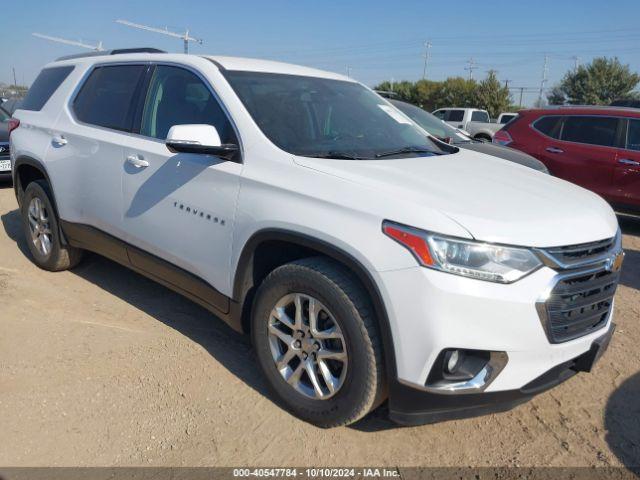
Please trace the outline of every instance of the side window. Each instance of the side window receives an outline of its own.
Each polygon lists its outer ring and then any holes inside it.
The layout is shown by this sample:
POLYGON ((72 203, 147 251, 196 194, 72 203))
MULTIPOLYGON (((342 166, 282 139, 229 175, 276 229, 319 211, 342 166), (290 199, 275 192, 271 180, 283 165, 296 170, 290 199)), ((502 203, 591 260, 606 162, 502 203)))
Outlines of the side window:
POLYGON ((37 111, 41 110, 48 100, 62 83, 68 76, 74 68, 73 66, 66 66, 64 67, 55 67, 43 69, 29 89, 27 94, 19 107, 20 109, 27 110, 37 111))
POLYGON ((640 151, 640 120, 629 120, 627 137, 626 148, 632 150, 640 151))
POLYGON ((500 124, 506 124, 508 123, 515 118, 516 118, 517 115, 502 115, 500 118, 500 124))
POLYGON ((132 119, 136 104, 136 92, 139 87, 144 72, 147 67, 142 65, 119 65, 113 66, 96 67, 85 82, 74 101, 73 106, 74 113, 79 120, 85 123, 123 131, 132 131, 132 119))
POLYGON ((565 121, 562 134, 562 140, 566 141, 606 146, 614 146, 616 143, 616 134, 618 126, 618 119, 609 117, 599 116, 570 116, 565 121))
POLYGON ((237 143, 231 124, 214 96, 200 78, 192 72, 179 67, 165 66, 160 65, 156 67, 150 83, 144 107, 140 132, 143 135, 164 140, 171 126, 185 124, 207 124, 216 127, 220 136, 222 143, 237 143))
POLYGON ((455 122, 459 122, 463 121, 464 117, 464 110, 449 110, 446 119, 446 121, 455 122))
POLYGON ((540 118, 533 123, 534 128, 545 135, 555 139, 559 139, 562 122, 563 117, 559 116, 545 116, 540 118))
POLYGON ((443 120, 445 116, 446 112, 447 111, 442 110, 438 110, 434 112, 433 111, 433 115, 437 117, 438 119, 443 120))
POLYGON ((472 111, 471 121, 478 122, 489 122, 490 120, 488 113, 483 111, 474 111, 473 113, 472 111))

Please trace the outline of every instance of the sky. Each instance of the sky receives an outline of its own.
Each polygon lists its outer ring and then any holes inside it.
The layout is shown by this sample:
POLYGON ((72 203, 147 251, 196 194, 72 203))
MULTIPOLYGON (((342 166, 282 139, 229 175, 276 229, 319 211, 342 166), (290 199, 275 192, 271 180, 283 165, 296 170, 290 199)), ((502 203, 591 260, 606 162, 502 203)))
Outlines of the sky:
POLYGON ((474 61, 473 77, 481 80, 491 68, 498 72, 498 78, 512 89, 514 101, 519 103, 520 87, 525 87, 523 103, 529 105, 536 100, 543 75, 544 58, 547 54, 547 87, 553 87, 577 61, 584 64, 596 56, 616 56, 635 71, 640 71, 640 0, 492 0, 422 1, 254 0, 226 2, 201 0, 157 1, 23 0, 4 10, 5 23, 0 32, 0 82, 13 83, 13 67, 19 83, 30 84, 43 66, 57 57, 80 52, 82 48, 54 43, 32 36, 34 32, 96 44, 101 40, 105 49, 150 46, 173 52, 182 52, 182 40, 135 29, 115 23, 116 18, 182 32, 188 28, 192 35, 203 40, 203 45, 191 44, 190 53, 230 55, 280 60, 347 74, 371 87, 384 80, 417 80, 423 77, 425 44, 428 40, 432 45, 426 75, 427 79, 442 80, 451 76, 469 76, 469 59, 474 61))

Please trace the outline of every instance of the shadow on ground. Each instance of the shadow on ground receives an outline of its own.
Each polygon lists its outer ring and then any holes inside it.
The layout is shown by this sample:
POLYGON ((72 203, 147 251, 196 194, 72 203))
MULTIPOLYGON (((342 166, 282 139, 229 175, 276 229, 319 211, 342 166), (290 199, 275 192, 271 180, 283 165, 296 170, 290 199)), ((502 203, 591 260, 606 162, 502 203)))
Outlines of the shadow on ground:
MULTIPOLYGON (((259 393, 271 398, 266 389, 247 338, 231 329, 228 325, 208 311, 187 299, 127 268, 98 255, 88 253, 82 263, 71 272, 114 295, 200 344, 227 369, 259 393)), ((22 231, 22 225, 18 209, 0 216, 6 234, 14 241, 25 256, 31 257, 22 231)))
MULTIPOLYGON (((285 409, 269 391, 260 371, 248 338, 236 332, 210 312, 180 295, 151 280, 117 263, 96 254, 87 253, 82 262, 71 272, 126 302, 198 343, 214 358, 246 384, 281 408, 285 409)), ((15 242, 22 253, 29 259, 30 255, 22 229, 22 223, 18 209, 0 216, 6 234, 15 242)), ((353 426, 359 430, 372 431, 398 427, 386 418, 386 410, 382 408, 353 426)))
MULTIPOLYGON (((625 256, 620 283, 628 287, 640 290, 640 250, 625 249, 625 256)), ((640 237, 640 217, 621 215, 618 218, 623 234, 640 237)))
POLYGON ((606 406, 605 415, 606 440, 611 450, 626 467, 632 469, 635 473, 640 473, 640 371, 628 379, 610 395, 606 406))

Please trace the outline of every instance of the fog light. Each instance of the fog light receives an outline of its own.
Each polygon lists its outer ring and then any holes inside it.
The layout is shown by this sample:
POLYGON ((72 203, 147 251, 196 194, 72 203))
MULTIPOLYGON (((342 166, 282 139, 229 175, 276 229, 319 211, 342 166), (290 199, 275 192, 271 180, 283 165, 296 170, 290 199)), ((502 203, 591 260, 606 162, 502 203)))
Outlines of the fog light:
POLYGON ((458 350, 451 350, 446 352, 445 357, 445 362, 447 373, 455 373, 458 367, 461 362, 462 353, 458 350))

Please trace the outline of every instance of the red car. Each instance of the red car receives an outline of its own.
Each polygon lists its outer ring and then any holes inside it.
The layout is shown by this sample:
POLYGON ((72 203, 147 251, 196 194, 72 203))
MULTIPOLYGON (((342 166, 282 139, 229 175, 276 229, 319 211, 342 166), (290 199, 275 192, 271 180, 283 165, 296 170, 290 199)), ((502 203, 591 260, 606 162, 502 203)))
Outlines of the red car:
POLYGON ((520 111, 517 117, 496 133, 493 142, 523 151, 541 160, 554 175, 582 186, 601 195, 619 211, 640 213, 640 109, 619 107, 550 107, 520 111))

